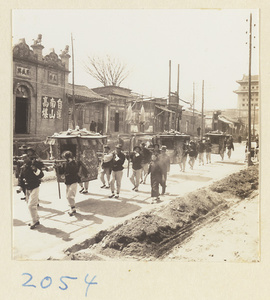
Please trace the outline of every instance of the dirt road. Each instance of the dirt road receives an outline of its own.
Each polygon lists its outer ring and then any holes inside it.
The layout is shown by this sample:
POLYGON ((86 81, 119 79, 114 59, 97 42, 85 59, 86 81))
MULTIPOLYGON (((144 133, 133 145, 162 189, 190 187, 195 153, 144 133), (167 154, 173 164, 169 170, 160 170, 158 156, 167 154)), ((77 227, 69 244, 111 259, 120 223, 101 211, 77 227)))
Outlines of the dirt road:
POLYGON ((174 247, 171 252, 162 259, 166 261, 176 260, 185 262, 189 261, 198 262, 220 262, 224 261, 229 262, 258 262, 260 258, 259 245, 259 200, 258 191, 256 191, 251 198, 246 199, 236 204, 229 209, 210 220, 206 225, 194 232, 192 236, 187 239, 179 245, 174 247))
MULTIPOLYGON (((109 199, 110 191, 106 189, 100 189, 100 184, 99 180, 91 181, 89 189, 90 193, 85 195, 78 193, 76 197, 77 207, 77 213, 74 217, 70 217, 67 213, 68 207, 65 197, 65 187, 61 183, 61 188, 62 198, 58 199, 57 183, 55 181, 43 182, 40 188, 40 201, 39 212, 41 225, 34 230, 30 230, 27 225, 30 221, 29 212, 24 201, 20 201, 20 195, 16 194, 14 189, 13 214, 13 255, 14 259, 31 260, 42 260, 50 258, 61 259, 63 256, 63 251, 75 244, 81 243, 88 238, 109 227, 125 221, 143 212, 151 210, 157 204, 151 205, 149 177, 146 185, 141 185, 137 193, 131 190, 132 186, 126 174, 126 170, 124 171, 121 193, 119 199, 109 199)), ((168 177, 167 186, 168 193, 161 198, 163 204, 168 203, 176 197, 210 184, 214 181, 245 168, 244 159, 244 146, 237 143, 231 159, 226 158, 222 162, 219 155, 213 155, 211 164, 200 166, 196 163, 193 171, 187 166, 185 173, 179 171, 179 164, 172 165, 170 173, 168 177)))

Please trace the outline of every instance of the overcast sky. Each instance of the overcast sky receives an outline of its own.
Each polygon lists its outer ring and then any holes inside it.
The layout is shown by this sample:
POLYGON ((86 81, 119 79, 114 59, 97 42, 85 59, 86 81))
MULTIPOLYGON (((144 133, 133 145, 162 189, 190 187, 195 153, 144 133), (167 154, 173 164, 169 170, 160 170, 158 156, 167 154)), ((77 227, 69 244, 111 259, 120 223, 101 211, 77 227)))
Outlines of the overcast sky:
MULTIPOLYGON (((172 92, 177 90, 177 65, 180 64, 180 98, 192 102, 193 96, 193 81, 195 85, 195 108, 201 109, 202 91, 202 80, 204 80, 204 87, 205 109, 212 109, 237 108, 237 95, 232 92, 238 88, 236 81, 242 78, 243 74, 248 74, 248 43, 249 20, 250 12, 254 21, 252 40, 254 47, 252 53, 252 74, 259 74, 259 58, 258 54, 259 46, 259 27, 258 10, 246 10, 242 9, 224 10, 112 10, 13 10, 13 44, 17 44, 20 38, 25 38, 28 45, 32 45, 38 34, 42 34, 43 55, 48 54, 53 47, 58 55, 69 44, 71 53, 71 32, 74 38, 75 84, 87 85, 90 89, 102 85, 88 74, 82 66, 90 55, 104 56, 108 54, 118 58, 129 66, 131 74, 120 86, 132 89, 133 92, 155 97, 167 97, 169 88, 169 60, 172 60, 172 92)), ((68 81, 72 80, 71 73, 68 81)))

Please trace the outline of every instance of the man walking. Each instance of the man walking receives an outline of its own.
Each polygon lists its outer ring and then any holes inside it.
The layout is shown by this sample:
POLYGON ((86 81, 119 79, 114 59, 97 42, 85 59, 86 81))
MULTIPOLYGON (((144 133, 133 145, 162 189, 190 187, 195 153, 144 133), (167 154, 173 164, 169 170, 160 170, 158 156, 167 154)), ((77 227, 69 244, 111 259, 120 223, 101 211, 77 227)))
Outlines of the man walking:
POLYGON ((133 172, 130 178, 131 183, 135 186, 133 188, 132 190, 138 191, 138 189, 140 182, 141 175, 142 169, 142 155, 140 154, 141 150, 142 149, 138 146, 135 146, 133 150, 135 152, 131 153, 130 158, 131 159, 133 172))
POLYGON ((104 152, 102 161, 101 166, 102 169, 100 175, 100 179, 102 183, 101 189, 102 188, 110 188, 110 178, 111 174, 112 166, 113 153, 110 153, 110 147, 107 145, 105 145, 104 148, 104 152), (105 180, 105 179, 105 175, 107 180, 107 186, 105 180))
POLYGON ((230 159, 231 155, 231 150, 234 150, 233 139, 232 137, 228 137, 226 144, 226 146, 228 150, 227 154, 229 159, 230 159))
POLYGON ((182 150, 181 152, 179 151, 180 152, 179 159, 180 171, 185 172, 186 163, 188 154, 189 146, 189 142, 187 141, 186 140, 183 144, 182 150))
POLYGON ((27 154, 24 154, 23 157, 24 164, 21 168, 20 174, 18 180, 19 189, 17 191, 19 194, 25 187, 25 192, 26 200, 31 217, 32 221, 30 225, 30 229, 34 229, 40 224, 39 217, 37 209, 39 196, 39 187, 41 182, 41 178, 45 175, 44 174, 41 169, 37 163, 33 162, 27 154))
POLYGON ((211 154, 212 146, 209 136, 206 140, 205 145, 206 157, 206 161, 207 165, 209 163, 211 163, 211 154))
POLYGON ((162 185, 162 170, 158 161, 158 158, 156 154, 152 154, 148 172, 150 174, 151 192, 152 201, 151 204, 157 203, 160 202, 159 193, 159 185, 163 186, 162 185))
POLYGON ((125 156, 121 149, 122 149, 121 145, 119 144, 118 144, 113 154, 112 163, 112 171, 110 185, 112 194, 108 197, 111 198, 116 197, 118 200, 120 191, 121 185, 121 183, 123 172, 124 167, 123 166, 126 157, 125 156), (115 182, 116 184, 116 196, 115 193, 115 182))
POLYGON ((166 190, 167 173, 170 171, 170 159, 168 155, 166 153, 167 148, 164 144, 161 148, 161 153, 158 158, 158 161, 162 171, 162 195, 164 195, 166 190))
POLYGON ((77 190, 77 185, 79 181, 79 177, 78 175, 79 169, 79 165, 75 160, 71 151, 65 151, 62 155, 63 158, 67 161, 62 164, 61 162, 60 165, 56 165, 56 168, 58 168, 58 174, 64 174, 65 178, 66 190, 66 197, 70 207, 70 211, 67 213, 71 216, 73 216, 75 212, 76 214, 75 202, 75 198, 77 190))
POLYGON ((189 162, 188 162, 190 166, 191 169, 193 170, 193 169, 195 162, 197 154, 197 150, 196 143, 194 141, 190 141, 189 145, 188 149, 189 148, 188 152, 189 156, 189 162))
POLYGON ((146 184, 146 179, 148 175, 149 164, 151 160, 151 154, 150 150, 146 148, 146 144, 145 143, 141 143, 141 147, 142 163, 141 162, 142 166, 141 179, 140 183, 146 184))
POLYGON ((199 166, 202 165, 204 165, 204 157, 205 145, 203 141, 204 140, 199 140, 198 146, 199 162, 199 166))

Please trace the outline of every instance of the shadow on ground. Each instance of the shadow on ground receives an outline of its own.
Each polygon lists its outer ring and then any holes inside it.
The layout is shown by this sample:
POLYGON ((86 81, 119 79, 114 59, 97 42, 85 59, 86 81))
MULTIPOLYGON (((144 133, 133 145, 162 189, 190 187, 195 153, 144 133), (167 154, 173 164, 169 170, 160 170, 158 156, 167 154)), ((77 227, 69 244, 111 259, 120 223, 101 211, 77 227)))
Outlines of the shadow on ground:
POLYGON ((64 241, 71 241, 70 234, 66 232, 56 228, 46 227, 45 226, 41 224, 42 225, 38 225, 35 230, 39 232, 48 234, 56 236, 57 238, 61 238, 64 241))
POLYGON ((205 182, 209 181, 213 179, 212 177, 199 176, 195 175, 179 174, 173 174, 170 179, 169 182, 171 181, 175 182, 179 182, 177 181, 175 181, 171 180, 171 178, 186 180, 194 181, 205 182))
MULTIPOLYGON (((123 202, 121 197, 118 202, 110 201, 103 201, 91 199, 88 199, 84 201, 78 203, 79 210, 83 212, 97 214, 112 217, 123 217, 133 213, 141 208, 140 206, 123 202)), ((129 200, 131 199, 126 199, 129 200)))
POLYGON ((13 219, 13 226, 25 226, 26 224, 20 220, 16 219, 13 219))
POLYGON ((217 161, 217 163, 227 164, 236 165, 245 165, 245 163, 241 162, 227 161, 217 161))
MULTIPOLYGON (((103 222, 103 220, 93 215, 87 215, 81 214, 78 212, 75 214, 74 215, 78 221, 84 221, 82 220, 92 221, 94 223, 98 224, 102 224, 103 222)), ((80 206, 80 210, 82 210, 81 208, 80 206)))

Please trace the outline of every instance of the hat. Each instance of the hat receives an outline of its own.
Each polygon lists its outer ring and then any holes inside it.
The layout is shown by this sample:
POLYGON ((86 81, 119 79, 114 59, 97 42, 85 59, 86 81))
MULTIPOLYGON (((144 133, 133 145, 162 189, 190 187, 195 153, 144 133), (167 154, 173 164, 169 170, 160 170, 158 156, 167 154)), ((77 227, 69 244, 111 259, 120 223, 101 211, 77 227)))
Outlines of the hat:
POLYGON ((35 152, 35 150, 31 147, 27 147, 26 151, 27 150, 30 151, 28 150, 35 152))
POLYGON ((141 147, 139 146, 134 146, 133 151, 135 151, 135 149, 139 149, 139 151, 141 151, 141 147))
POLYGON ((105 145, 102 147, 110 149, 111 148, 107 145, 105 145))
POLYGON ((17 149, 22 150, 27 150, 28 146, 27 148, 27 145, 23 145, 17 149))
POLYGON ((162 151, 166 151, 167 149, 168 148, 164 145, 162 145, 161 150, 162 151))
POLYGON ((122 145, 120 144, 118 144, 114 147, 117 148, 122 149, 122 145))
POLYGON ((71 151, 66 151, 61 155, 66 159, 68 159, 73 157, 73 155, 71 151))

